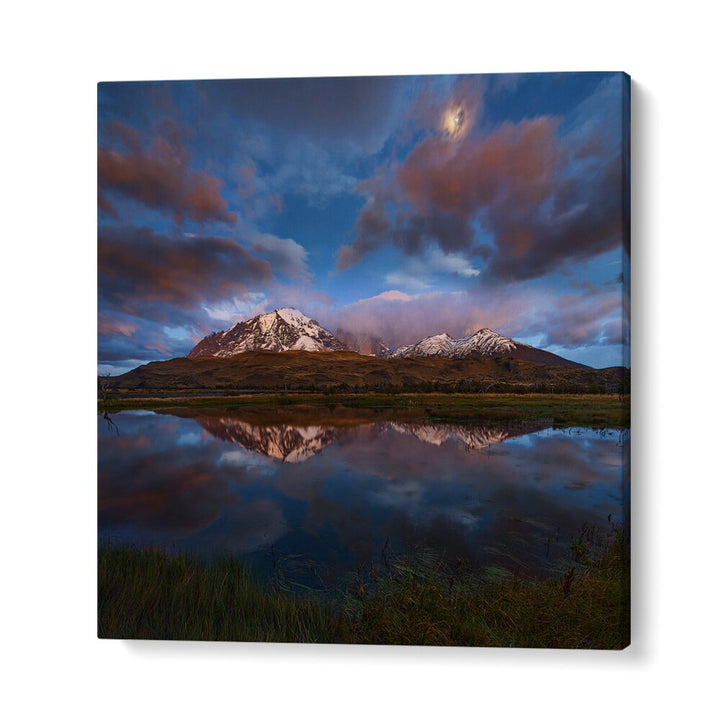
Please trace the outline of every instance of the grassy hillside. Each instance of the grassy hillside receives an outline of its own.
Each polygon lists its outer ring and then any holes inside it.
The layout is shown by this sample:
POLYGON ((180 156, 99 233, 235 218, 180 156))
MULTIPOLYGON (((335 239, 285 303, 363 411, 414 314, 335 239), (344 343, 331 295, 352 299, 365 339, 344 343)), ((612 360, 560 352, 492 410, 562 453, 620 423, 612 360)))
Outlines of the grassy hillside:
POLYGON ((229 358, 202 357, 190 359, 184 358, 149 363, 118 377, 102 379, 108 389, 157 391, 180 390, 260 391, 373 392, 460 392, 616 393, 629 391, 629 370, 622 368, 597 369, 547 366, 516 359, 467 358, 457 359, 436 357, 385 359, 341 351, 322 353, 252 351, 229 358))

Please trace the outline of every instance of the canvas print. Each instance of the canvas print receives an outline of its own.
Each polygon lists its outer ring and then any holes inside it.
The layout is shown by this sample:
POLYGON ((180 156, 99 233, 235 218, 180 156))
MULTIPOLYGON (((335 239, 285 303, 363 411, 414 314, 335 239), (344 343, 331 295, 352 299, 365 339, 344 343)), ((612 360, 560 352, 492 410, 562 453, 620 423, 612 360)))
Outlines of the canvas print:
POLYGON ((630 216, 629 77, 622 72, 339 77, 99 83, 98 92, 98 637, 105 638, 266 642, 622 649, 630 643, 630 216))

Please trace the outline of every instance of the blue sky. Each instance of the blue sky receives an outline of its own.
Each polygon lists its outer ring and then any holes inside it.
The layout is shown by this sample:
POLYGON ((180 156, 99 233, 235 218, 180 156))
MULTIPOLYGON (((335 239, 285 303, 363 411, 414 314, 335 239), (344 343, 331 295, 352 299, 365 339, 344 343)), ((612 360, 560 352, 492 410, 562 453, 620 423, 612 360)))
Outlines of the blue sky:
POLYGON ((443 331, 458 337, 485 327, 598 368, 626 363, 622 280, 629 264, 627 226, 629 148, 623 146, 622 124, 627 92, 626 78, 618 73, 537 74, 164 82, 100 83, 98 90, 98 372, 116 374, 145 362, 185 355, 202 336, 279 306, 293 305, 328 328, 378 336, 393 347, 443 331))

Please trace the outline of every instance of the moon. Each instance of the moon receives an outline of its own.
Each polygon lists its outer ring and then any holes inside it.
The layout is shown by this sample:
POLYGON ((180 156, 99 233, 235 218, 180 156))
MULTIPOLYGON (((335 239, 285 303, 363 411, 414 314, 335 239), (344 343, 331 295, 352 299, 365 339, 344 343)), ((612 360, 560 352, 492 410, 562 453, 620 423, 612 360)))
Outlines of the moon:
POLYGON ((467 116, 466 109, 461 105, 453 105, 446 108, 443 118, 443 128, 446 134, 453 138, 463 133, 466 124, 467 116))

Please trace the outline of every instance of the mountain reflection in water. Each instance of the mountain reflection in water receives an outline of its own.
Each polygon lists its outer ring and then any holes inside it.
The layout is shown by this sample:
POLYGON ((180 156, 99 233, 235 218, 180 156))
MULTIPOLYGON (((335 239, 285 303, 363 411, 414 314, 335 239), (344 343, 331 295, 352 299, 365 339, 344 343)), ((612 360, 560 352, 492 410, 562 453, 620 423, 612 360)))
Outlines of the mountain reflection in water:
MULTIPOLYGON (((339 437, 348 434, 347 428, 338 428, 318 425, 296 426, 283 424, 271 425, 256 425, 231 416, 209 416, 198 415, 194 418, 198 424, 215 437, 238 444, 249 450, 290 463, 303 462, 320 452, 339 437)), ((424 442, 439 446, 449 442, 464 445, 467 450, 480 450, 507 439, 540 429, 548 424, 537 424, 500 428, 493 428, 474 425, 405 423, 397 422, 374 423, 375 430, 382 433, 392 431, 411 435, 424 442)))
POLYGON ((266 426, 256 426, 232 417, 207 417, 197 416, 196 420, 204 429, 216 437, 242 446, 255 452, 290 463, 302 462, 316 454, 336 439, 337 431, 333 428, 318 426, 297 427, 288 425, 266 426))
POLYGON ((607 528, 610 522, 622 523, 629 508, 628 441, 625 431, 580 429, 556 430, 537 425, 507 427, 340 418, 337 425, 294 420, 269 424, 267 419, 227 412, 197 412, 187 409, 180 411, 114 413, 115 431, 99 415, 99 539, 154 545, 207 557, 232 555, 244 557, 262 574, 269 574, 283 558, 295 558, 297 573, 304 583, 324 584, 378 560, 385 546, 399 553, 429 547, 448 559, 535 576, 545 575, 564 557, 583 524, 607 528))

